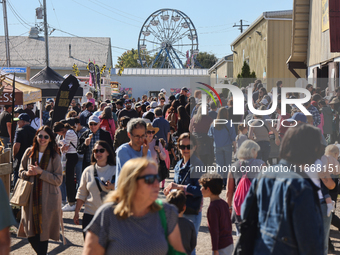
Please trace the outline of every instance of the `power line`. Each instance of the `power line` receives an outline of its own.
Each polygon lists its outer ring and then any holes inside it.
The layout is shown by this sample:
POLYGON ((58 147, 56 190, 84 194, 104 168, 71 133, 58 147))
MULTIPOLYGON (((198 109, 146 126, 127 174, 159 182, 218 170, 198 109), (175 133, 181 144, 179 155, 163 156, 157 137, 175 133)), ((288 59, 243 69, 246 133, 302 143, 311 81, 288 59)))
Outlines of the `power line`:
MULTIPOLYGON (((107 7, 118 11, 130 16, 143 20, 145 20, 145 18, 142 18, 132 14, 127 13, 116 8, 106 5, 107 7)), ((100 1, 96 0, 95 0, 96 2, 101 3, 100 1)))
POLYGON ((197 27, 198 28, 206 28, 219 27, 228 26, 233 24, 235 23, 230 23, 226 24, 218 25, 211 26, 197 27))
POLYGON ((78 1, 72 0, 74 2, 78 4, 79 5, 83 6, 83 7, 88 9, 101 15, 111 19, 119 22, 122 23, 132 26, 140 28, 138 27, 140 26, 133 25, 129 23, 116 19, 102 13, 97 11, 92 8, 86 6, 77 2, 78 1))
POLYGON ((93 3, 99 5, 97 4, 101 5, 101 7, 109 11, 118 15, 126 18, 137 22, 140 23, 141 23, 141 21, 133 19, 124 15, 118 13, 118 12, 111 10, 108 9, 106 5, 105 6, 99 2, 98 1, 94 2, 93 0, 87 0, 93 3))
POLYGON ((240 21, 240 25, 233 24, 235 25, 232 27, 240 27, 238 28, 242 34, 243 32, 243 27, 249 27, 249 25, 243 25, 243 21, 245 21, 241 19, 240 21))
MULTIPOLYGON (((61 28, 57 15, 53 4, 52 0, 51 1, 52 6, 55 16, 56 17, 59 28, 61 28)), ((40 3, 40 0, 39 1, 40 3)))
MULTIPOLYGON (((106 46, 109 46, 106 44, 102 43, 89 39, 84 37, 78 36, 74 34, 64 31, 63 30, 54 28, 56 30, 61 32, 72 36, 75 37, 85 40, 95 43, 106 46)), ((111 48, 122 50, 126 51, 130 49, 128 49, 123 48, 116 46, 112 46, 111 44, 111 48)))
POLYGON ((18 20, 24 27, 29 28, 31 27, 31 25, 20 17, 20 15, 19 15, 11 4, 10 1, 7 1, 7 3, 8 3, 11 10, 14 15, 18 20))
POLYGON ((235 30, 235 28, 227 28, 225 29, 219 30, 208 32, 198 33, 201 34, 209 34, 220 33, 224 33, 230 31, 235 30))

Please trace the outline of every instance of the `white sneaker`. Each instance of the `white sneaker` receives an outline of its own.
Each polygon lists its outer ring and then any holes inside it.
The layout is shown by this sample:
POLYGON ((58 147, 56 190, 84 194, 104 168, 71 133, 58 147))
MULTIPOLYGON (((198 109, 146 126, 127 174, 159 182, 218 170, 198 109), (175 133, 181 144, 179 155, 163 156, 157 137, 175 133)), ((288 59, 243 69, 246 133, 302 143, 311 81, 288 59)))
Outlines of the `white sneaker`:
POLYGON ((62 209, 63 212, 71 211, 75 211, 76 205, 77 204, 75 204, 71 206, 70 204, 66 204, 62 209))

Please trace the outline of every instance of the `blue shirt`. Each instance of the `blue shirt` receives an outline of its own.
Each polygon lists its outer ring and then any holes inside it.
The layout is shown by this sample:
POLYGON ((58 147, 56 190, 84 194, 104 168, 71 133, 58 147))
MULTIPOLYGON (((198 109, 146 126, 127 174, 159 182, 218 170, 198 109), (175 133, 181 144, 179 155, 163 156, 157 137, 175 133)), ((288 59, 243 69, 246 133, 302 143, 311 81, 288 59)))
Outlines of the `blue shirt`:
MULTIPOLYGON (((136 151, 127 143, 125 143, 118 147, 116 151, 116 173, 115 186, 117 189, 118 180, 120 172, 125 163, 129 160, 134 158, 143 157, 143 146, 142 146, 140 151, 136 151)), ((149 149, 146 157, 151 158, 151 153, 149 149)))
POLYGON ((214 139, 214 146, 215 148, 219 148, 224 147, 231 144, 235 141, 236 135, 235 129, 233 126, 232 128, 229 121, 227 124, 225 124, 221 130, 219 130, 214 127, 214 123, 212 123, 210 127, 208 132, 208 136, 214 139))
POLYGON ((167 142, 167 136, 170 131, 170 126, 169 122, 162 117, 155 118, 152 124, 153 127, 158 127, 159 129, 159 130, 156 134, 157 139, 163 138, 167 144, 168 140, 167 142))
POLYGON ((208 112, 208 114, 212 119, 216 119, 217 117, 217 112, 216 111, 212 111, 212 110, 208 112))

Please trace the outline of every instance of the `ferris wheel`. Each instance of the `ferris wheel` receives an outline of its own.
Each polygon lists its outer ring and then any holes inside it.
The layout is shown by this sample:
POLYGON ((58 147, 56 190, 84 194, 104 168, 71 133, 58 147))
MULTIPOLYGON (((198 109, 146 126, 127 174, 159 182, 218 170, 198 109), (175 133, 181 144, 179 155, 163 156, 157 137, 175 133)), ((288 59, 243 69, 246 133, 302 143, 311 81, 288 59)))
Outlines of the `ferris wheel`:
POLYGON ((197 65, 196 57, 199 52, 198 47, 198 38, 196 29, 193 23, 188 16, 179 10, 171 9, 160 9, 151 14, 144 23, 140 31, 138 41, 138 62, 142 67, 155 68, 193 68, 196 61, 197 65))

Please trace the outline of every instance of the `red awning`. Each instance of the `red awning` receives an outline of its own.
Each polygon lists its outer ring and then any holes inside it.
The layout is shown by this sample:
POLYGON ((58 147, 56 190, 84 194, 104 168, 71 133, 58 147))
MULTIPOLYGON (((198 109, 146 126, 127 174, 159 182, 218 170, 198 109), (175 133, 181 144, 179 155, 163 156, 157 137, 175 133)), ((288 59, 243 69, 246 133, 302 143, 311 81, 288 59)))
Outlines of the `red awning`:
MULTIPOLYGON (((3 90, 3 92, 0 96, 0 105, 11 105, 12 103, 12 99, 13 87, 9 85, 6 85, 3 90)), ((15 89, 15 105, 23 105, 23 92, 17 89, 15 89)))

